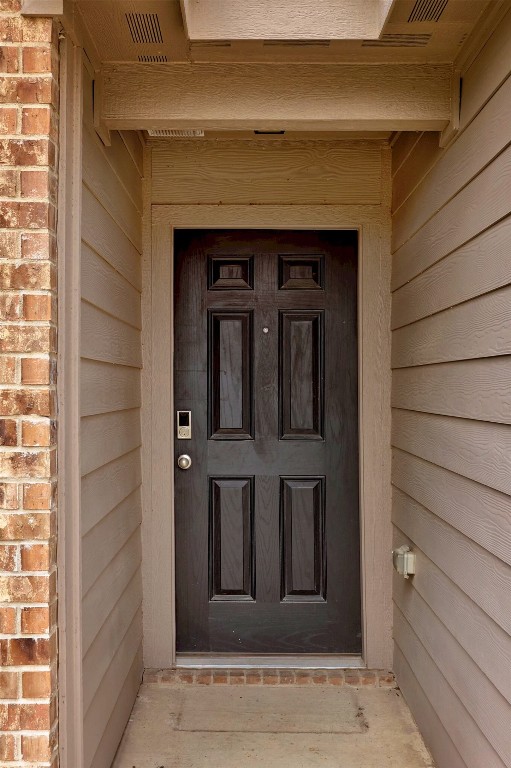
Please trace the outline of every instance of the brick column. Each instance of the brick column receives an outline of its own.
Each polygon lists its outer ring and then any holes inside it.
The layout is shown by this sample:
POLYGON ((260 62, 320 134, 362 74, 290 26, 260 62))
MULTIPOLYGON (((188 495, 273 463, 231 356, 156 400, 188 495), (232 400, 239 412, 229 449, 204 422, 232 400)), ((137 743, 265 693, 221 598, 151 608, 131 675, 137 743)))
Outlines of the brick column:
POLYGON ((0 678, 0 765, 57 766, 57 720, 56 545, 55 475, 56 471, 55 416, 56 292, 56 174, 58 75, 58 39, 52 19, 21 17, 19 0, 0 0, 0 235, 0 678))

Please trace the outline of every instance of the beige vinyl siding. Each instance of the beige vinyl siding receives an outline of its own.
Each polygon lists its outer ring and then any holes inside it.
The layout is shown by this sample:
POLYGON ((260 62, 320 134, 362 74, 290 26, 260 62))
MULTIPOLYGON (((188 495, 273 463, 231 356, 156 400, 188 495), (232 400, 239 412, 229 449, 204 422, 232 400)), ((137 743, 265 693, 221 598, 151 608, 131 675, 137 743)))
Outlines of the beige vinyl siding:
POLYGON ((510 57, 503 54, 503 45, 509 50, 511 35, 510 13, 463 76, 460 133, 448 149, 439 149, 437 134, 402 134, 393 150, 393 302, 392 307, 393 505, 394 545, 409 544, 417 554, 417 573, 410 582, 394 575, 394 616, 395 670, 402 689, 439 768, 502 768, 511 766, 511 444, 511 94, 510 57))
POLYGON ((83 713, 84 717, 84 765, 88 768, 109 768, 130 713, 142 673, 141 491, 141 436, 140 417, 141 395, 141 199, 142 149, 138 136, 111 132, 111 146, 105 147, 93 128, 92 107, 92 83, 89 73, 84 70, 84 93, 81 282, 81 425, 80 454, 81 476, 83 713))

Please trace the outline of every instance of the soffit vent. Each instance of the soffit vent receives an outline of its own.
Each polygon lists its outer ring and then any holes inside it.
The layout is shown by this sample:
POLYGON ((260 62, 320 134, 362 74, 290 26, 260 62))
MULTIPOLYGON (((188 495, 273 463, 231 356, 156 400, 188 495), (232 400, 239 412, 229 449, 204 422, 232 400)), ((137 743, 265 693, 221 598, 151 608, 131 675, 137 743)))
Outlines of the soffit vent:
POLYGON ((416 0, 407 22, 438 22, 446 7, 449 0, 416 0))
POLYGON ((154 13, 126 13, 126 19, 133 42, 138 44, 143 43, 163 43, 163 39, 160 26, 158 15, 154 13))
POLYGON ((282 47, 329 47, 331 41, 327 40, 268 40, 263 42, 263 46, 282 47))
POLYGON ((378 40, 364 40, 362 43, 362 47, 378 47, 383 48, 404 47, 408 48, 413 47, 426 47, 431 38, 432 34, 385 34, 378 40))
POLYGON ((204 130, 200 129, 181 130, 167 129, 148 129, 147 132, 150 137, 158 137, 181 138, 200 138, 204 137, 204 130))
POLYGON ((195 49, 204 48, 224 48, 231 47, 231 42, 223 40, 216 40, 212 41, 191 41, 191 50, 195 49))
POLYGON ((164 63, 168 62, 168 57, 163 54, 158 54, 154 55, 138 55, 138 62, 149 63, 164 63))

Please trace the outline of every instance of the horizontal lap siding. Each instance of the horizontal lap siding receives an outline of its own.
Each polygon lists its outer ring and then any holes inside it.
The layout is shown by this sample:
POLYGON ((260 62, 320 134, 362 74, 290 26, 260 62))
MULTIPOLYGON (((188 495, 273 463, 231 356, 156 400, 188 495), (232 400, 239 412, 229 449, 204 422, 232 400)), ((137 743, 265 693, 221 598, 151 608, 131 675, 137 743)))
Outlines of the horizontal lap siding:
POLYGON ((394 148, 393 177, 393 305, 392 309, 393 425, 393 517, 395 546, 407 543, 417 552, 417 574, 408 582, 395 575, 394 594, 395 669, 402 689, 440 768, 511 767, 511 507, 511 114, 511 78, 501 49, 511 50, 511 17, 509 13, 463 77, 461 132, 454 143, 443 151, 429 134, 404 134, 394 148))
POLYGON ((82 631, 85 768, 109 768, 130 712, 142 674, 141 565, 141 468, 140 386, 141 366, 141 147, 138 137, 125 137, 113 131, 111 147, 105 147, 93 129, 90 96, 92 86, 89 75, 85 72, 82 214, 81 286, 81 433, 82 631))
POLYGON ((152 151, 152 204, 201 204, 246 205, 255 204, 322 205, 380 205, 382 193, 382 152, 385 146, 379 141, 277 141, 269 142, 247 141, 180 141, 156 143, 152 151))

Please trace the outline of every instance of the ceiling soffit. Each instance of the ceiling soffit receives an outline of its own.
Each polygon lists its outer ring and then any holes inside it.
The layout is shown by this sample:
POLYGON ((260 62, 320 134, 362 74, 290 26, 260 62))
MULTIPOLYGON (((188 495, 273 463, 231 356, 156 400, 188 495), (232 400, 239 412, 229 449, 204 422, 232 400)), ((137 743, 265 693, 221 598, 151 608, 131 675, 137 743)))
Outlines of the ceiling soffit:
MULTIPOLYGON (((182 0, 183 7, 190 9, 184 20, 179 0, 78 0, 75 5, 94 44, 100 61, 161 63, 294 62, 452 62, 488 5, 487 0, 377 0, 257 0, 182 0), (221 14, 211 14, 210 24, 193 25, 197 9, 229 8, 267 8, 253 19, 252 31, 246 31, 247 38, 230 38, 221 14), (331 14, 332 7, 343 8, 359 8, 359 15, 351 14, 349 28, 341 29, 341 14, 331 14), (295 8, 294 14, 288 10, 278 25, 268 9, 274 7, 281 11, 289 5, 295 8), (312 3, 315 9, 314 14, 306 13, 297 14, 296 9, 309 9, 312 3)), ((231 34, 243 34, 232 22, 231 34)))

